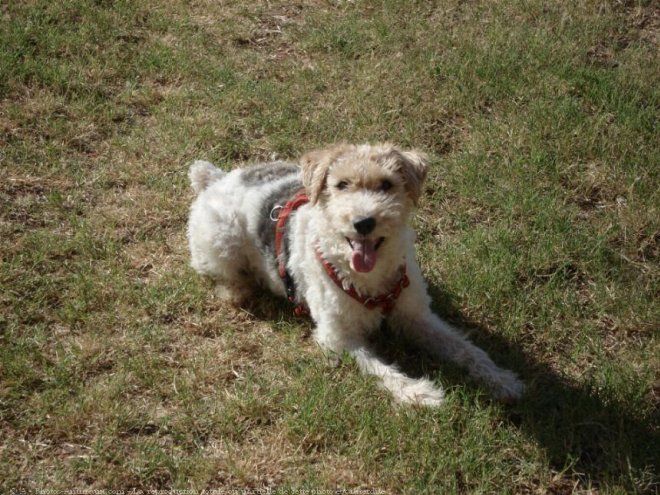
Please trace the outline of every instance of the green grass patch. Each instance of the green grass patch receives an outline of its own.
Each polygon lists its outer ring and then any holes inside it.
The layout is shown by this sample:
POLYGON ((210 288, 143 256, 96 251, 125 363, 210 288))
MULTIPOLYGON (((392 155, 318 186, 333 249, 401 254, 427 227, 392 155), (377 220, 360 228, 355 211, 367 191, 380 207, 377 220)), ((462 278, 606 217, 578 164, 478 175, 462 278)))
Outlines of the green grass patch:
POLYGON ((653 2, 439 2, 215 2, 37 1, 0 5, 0 489, 210 489, 372 489, 390 493, 654 493, 658 492, 659 257, 658 9, 653 2), (212 288, 189 269, 184 226, 191 197, 186 176, 190 160, 206 158, 227 169, 249 160, 296 157, 309 148, 338 141, 361 142, 387 140, 430 153, 430 174, 415 222, 420 260, 438 313, 461 326, 502 365, 517 370, 529 387, 522 402, 508 407, 495 402, 461 370, 449 365, 434 369, 413 350, 385 335, 379 347, 411 373, 429 374, 447 390, 446 405, 436 410, 400 408, 347 358, 330 366, 309 338, 310 322, 293 319, 289 305, 264 295, 249 312, 231 311, 214 300, 212 288))

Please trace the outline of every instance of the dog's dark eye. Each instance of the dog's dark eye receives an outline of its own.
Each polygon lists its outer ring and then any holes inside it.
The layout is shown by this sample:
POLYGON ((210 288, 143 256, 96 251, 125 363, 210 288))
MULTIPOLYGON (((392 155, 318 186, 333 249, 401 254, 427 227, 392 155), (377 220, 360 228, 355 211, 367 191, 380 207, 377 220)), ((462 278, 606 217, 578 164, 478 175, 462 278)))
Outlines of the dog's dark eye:
POLYGON ((347 181, 341 181, 337 183, 336 188, 339 190, 345 190, 348 186, 349 185, 347 181))
POLYGON ((393 186, 392 182, 388 180, 384 180, 381 182, 380 189, 382 191, 386 191, 390 190, 393 186))

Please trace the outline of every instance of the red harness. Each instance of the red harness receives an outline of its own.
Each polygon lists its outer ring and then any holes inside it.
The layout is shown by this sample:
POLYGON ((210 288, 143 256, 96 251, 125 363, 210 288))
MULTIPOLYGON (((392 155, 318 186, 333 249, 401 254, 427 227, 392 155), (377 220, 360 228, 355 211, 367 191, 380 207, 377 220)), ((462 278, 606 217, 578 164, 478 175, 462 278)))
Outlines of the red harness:
MULTIPOLYGON (((296 298, 295 293, 295 284, 290 274, 286 268, 286 260, 283 254, 282 247, 286 230, 286 222, 291 213, 299 207, 309 202, 309 199, 304 190, 301 190, 290 200, 286 204, 281 210, 278 215, 275 233, 275 252, 278 263, 278 272, 285 286, 287 297, 290 302, 295 302, 296 298)), ((300 316, 310 314, 305 304, 302 302, 296 305, 294 312, 296 316, 300 316)))
MULTIPOLYGON (((400 265, 400 278, 390 292, 376 296, 366 296, 360 295, 352 284, 348 289, 344 287, 334 266, 325 260, 317 244, 316 253, 318 258, 331 280, 348 295, 368 309, 380 308, 386 315, 390 313, 394 307, 396 300, 400 295, 403 289, 409 286, 409 280, 406 273, 406 264, 400 265)), ((304 190, 298 193, 282 207, 275 207, 280 209, 277 219, 275 234, 275 252, 278 263, 278 272, 285 285, 287 297, 291 302, 295 302, 295 286, 292 278, 286 268, 286 262, 282 251, 288 217, 299 207, 310 201, 304 190)), ((299 316, 309 313, 304 303, 299 303, 295 308, 294 313, 299 316)), ((271 217, 275 211, 274 207, 271 217)))
POLYGON ((337 286, 343 290, 348 295, 370 310, 379 307, 386 316, 393 310, 396 300, 400 295, 403 289, 409 286, 410 283, 406 273, 406 264, 400 266, 400 278, 390 292, 376 296, 368 296, 360 295, 352 284, 346 289, 343 285, 334 266, 324 259, 317 245, 316 251, 317 257, 322 264, 326 272, 337 286))
POLYGON ((286 222, 291 213, 299 207, 309 202, 309 199, 304 190, 300 191, 290 200, 286 204, 281 210, 278 215, 275 233, 275 252, 278 262, 278 269, 280 277, 284 278, 287 274, 286 269, 286 261, 282 255, 282 246, 286 229, 286 222))

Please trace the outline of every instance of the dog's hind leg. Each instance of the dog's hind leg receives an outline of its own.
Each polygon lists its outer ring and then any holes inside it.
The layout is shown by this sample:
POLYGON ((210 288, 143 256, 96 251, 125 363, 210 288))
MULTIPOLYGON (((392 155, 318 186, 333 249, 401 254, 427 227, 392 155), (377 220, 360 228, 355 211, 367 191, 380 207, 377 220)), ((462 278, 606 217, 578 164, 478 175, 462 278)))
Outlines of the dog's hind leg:
POLYGON ((252 292, 253 277, 249 274, 247 259, 249 252, 242 227, 238 218, 231 210, 223 211, 221 215, 214 211, 207 208, 193 208, 190 215, 188 233, 191 256, 191 266, 200 274, 213 280, 216 286, 216 295, 223 300, 235 306, 241 306, 248 300, 252 292))

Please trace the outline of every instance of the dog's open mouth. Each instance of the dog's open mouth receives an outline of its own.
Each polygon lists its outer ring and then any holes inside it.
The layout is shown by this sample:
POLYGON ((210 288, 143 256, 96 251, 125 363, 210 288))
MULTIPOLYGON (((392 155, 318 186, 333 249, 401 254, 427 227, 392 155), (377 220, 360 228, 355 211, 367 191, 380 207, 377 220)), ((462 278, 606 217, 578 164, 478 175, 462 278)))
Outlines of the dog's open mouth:
POLYGON ((377 251, 383 243, 385 239, 384 237, 373 239, 352 239, 345 237, 352 250, 351 265, 355 271, 364 273, 369 272, 373 269, 377 261, 377 251))

